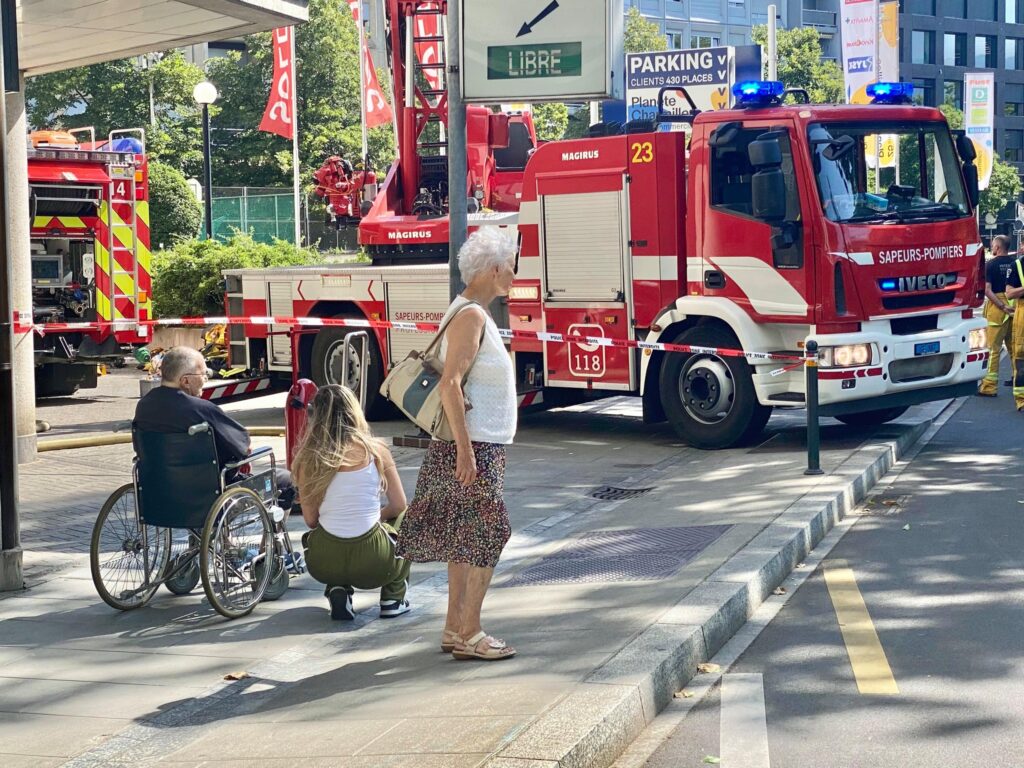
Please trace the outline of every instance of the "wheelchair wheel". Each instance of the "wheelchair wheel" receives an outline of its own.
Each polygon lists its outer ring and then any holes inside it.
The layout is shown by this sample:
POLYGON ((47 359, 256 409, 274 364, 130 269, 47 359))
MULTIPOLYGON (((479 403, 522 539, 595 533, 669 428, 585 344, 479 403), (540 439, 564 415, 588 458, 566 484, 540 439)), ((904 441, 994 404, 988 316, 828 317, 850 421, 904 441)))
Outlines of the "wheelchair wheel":
POLYGON ((103 505, 93 529, 90 548, 90 563, 92 578, 99 595, 110 606, 120 610, 131 610, 146 604, 159 586, 158 579, 165 571, 170 552, 171 538, 169 529, 141 525, 139 520, 134 485, 126 484, 113 493, 103 505))
POLYGON ((180 571, 167 579, 164 583, 168 591, 176 595, 187 595, 196 587, 201 578, 198 552, 180 554, 171 560, 168 569, 168 574, 183 565, 180 571), (185 559, 189 559, 188 563, 184 564, 185 559))
POLYGON ((184 541, 172 539, 172 554, 165 573, 165 587, 172 593, 176 595, 187 595, 197 586, 201 578, 199 558, 199 538, 190 531, 184 541))
MULTIPOLYGON (((274 555, 273 560, 273 574, 262 598, 264 602, 276 601, 287 591, 290 581, 290 576, 282 558, 274 555)), ((261 571, 266 568, 266 558, 261 558, 253 564, 257 572, 261 571)))
POLYGON ((272 523, 265 507, 257 495, 247 488, 235 486, 224 492, 211 509, 204 526, 200 548, 200 567, 204 590, 212 606, 220 613, 230 619, 247 615, 262 598, 272 577, 271 569, 253 567, 254 561, 261 553, 274 552, 274 537, 272 523))

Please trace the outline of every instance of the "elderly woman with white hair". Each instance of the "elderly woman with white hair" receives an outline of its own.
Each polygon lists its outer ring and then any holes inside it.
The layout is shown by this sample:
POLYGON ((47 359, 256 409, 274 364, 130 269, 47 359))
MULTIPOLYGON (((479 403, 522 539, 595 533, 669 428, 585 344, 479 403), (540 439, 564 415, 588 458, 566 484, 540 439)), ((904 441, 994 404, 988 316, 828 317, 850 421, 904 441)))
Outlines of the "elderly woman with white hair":
POLYGON ((459 253, 459 267, 466 289, 452 302, 445 316, 446 326, 439 353, 445 367, 439 384, 443 407, 455 437, 452 443, 435 440, 429 446, 398 541, 398 555, 414 562, 448 562, 449 605, 440 648, 457 659, 500 660, 514 656, 516 650, 482 630, 480 610, 495 567, 511 532, 503 494, 507 446, 516 434, 517 402, 512 363, 496 325, 486 308, 498 297, 508 295, 515 274, 517 250, 515 243, 496 228, 484 227, 469 237, 459 253))

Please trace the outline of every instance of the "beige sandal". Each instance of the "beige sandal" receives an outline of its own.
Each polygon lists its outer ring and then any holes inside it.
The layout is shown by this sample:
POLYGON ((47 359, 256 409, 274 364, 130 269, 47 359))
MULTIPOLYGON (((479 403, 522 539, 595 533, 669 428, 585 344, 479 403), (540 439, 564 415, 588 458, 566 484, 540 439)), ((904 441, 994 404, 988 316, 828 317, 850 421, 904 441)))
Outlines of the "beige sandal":
POLYGON ((460 660, 476 660, 493 661, 511 658, 516 655, 515 649, 511 648, 502 640, 494 638, 488 635, 483 630, 465 641, 459 640, 457 647, 451 652, 454 658, 460 660), (479 647, 484 643, 483 650, 479 647))
POLYGON ((456 633, 450 630, 443 630, 442 639, 440 644, 440 648, 443 653, 452 653, 458 644, 462 642, 461 637, 456 633))

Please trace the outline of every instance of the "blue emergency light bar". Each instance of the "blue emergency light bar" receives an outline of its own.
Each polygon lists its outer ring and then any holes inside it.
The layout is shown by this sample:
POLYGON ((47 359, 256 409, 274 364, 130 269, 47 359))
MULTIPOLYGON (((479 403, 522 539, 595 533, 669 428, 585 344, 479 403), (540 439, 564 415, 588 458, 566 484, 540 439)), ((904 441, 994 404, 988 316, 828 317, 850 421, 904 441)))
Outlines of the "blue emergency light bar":
POLYGON ((869 84, 866 90, 867 96, 871 98, 873 104, 912 104, 914 89, 913 83, 903 82, 879 82, 869 84))
POLYGON ((745 81, 734 84, 732 92, 737 106, 767 106, 779 102, 784 93, 784 86, 782 82, 776 81, 745 81))
POLYGON ((884 279, 880 281, 880 286, 883 291, 893 291, 897 289, 897 279, 884 279))

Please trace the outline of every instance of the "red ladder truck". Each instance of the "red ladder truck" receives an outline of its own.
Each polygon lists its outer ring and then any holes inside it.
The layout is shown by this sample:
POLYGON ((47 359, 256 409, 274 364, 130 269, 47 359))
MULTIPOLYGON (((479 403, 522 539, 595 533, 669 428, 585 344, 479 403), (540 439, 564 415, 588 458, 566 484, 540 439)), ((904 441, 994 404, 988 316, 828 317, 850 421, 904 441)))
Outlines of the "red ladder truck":
MULTIPOLYGON (((371 170, 355 170, 354 164, 337 156, 329 157, 315 174, 318 194, 328 202, 328 222, 338 226, 358 222, 358 242, 376 263, 430 263, 448 259, 448 159, 446 154, 447 100, 443 17, 448 6, 444 0, 384 0, 387 54, 390 68, 397 139, 397 158, 382 180, 371 170), (426 63, 415 53, 423 46, 433 47, 435 52, 426 63)), ((478 104, 466 107, 467 187, 469 198, 459 204, 468 206, 470 227, 505 222, 517 209, 523 173, 528 157, 538 144, 530 112, 500 113, 478 104)))
POLYGON ((36 131, 29 136, 28 167, 31 218, 32 319, 35 324, 73 324, 73 328, 35 334, 36 392, 40 397, 72 394, 81 387, 96 387, 98 364, 122 365, 126 348, 150 341, 150 328, 139 323, 151 317, 148 170, 143 129, 113 131, 105 141, 97 141, 90 127, 73 131, 36 131), (77 137, 82 133, 90 134, 86 142, 77 137))
MULTIPOLYGON (((801 357, 810 338, 819 344, 821 412, 851 423, 882 423, 914 404, 972 393, 987 364, 984 320, 973 315, 980 304, 982 249, 975 217, 978 193, 972 144, 963 136, 954 141, 941 111, 908 104, 909 85, 879 85, 872 105, 784 104, 781 83, 738 83, 734 108, 679 116, 623 134, 543 144, 526 165, 517 224, 521 247, 517 278, 508 299, 514 365, 522 405, 565 403, 588 397, 629 394, 641 397, 645 421, 669 421, 681 437, 697 447, 717 448, 737 444, 762 430, 773 408, 804 405, 804 371, 767 356, 801 357), (875 183, 872 150, 878 135, 894 136, 904 156, 899 182, 875 183), (620 346, 543 342, 534 337, 541 332, 608 338, 620 346), (650 342, 671 342, 705 348, 688 354, 636 348, 650 342), (735 357, 718 350, 742 350, 735 357)), ((393 266, 318 266, 226 272, 229 315, 437 322, 449 302, 446 264, 393 266)), ((235 327, 230 342, 232 363, 283 375, 309 376, 319 384, 339 381, 348 328, 328 327, 291 345, 283 327, 235 327)), ((389 365, 428 343, 423 333, 378 329, 370 332, 368 386, 371 412, 384 406, 376 391, 389 365)))

